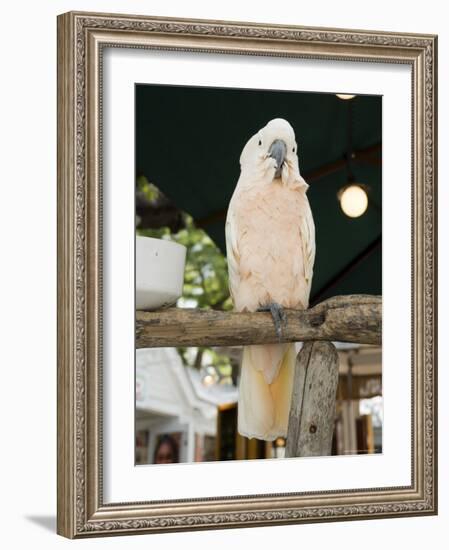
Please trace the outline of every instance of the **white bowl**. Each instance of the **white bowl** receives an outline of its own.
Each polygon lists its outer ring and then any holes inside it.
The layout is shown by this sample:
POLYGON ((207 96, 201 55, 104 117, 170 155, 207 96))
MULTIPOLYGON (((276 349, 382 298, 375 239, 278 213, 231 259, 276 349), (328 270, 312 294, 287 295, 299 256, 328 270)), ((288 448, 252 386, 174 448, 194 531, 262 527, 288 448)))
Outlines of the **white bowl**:
POLYGON ((148 310, 157 309, 171 305, 182 295, 183 287, 186 252, 186 246, 174 242, 155 238, 136 236, 136 310, 148 310))

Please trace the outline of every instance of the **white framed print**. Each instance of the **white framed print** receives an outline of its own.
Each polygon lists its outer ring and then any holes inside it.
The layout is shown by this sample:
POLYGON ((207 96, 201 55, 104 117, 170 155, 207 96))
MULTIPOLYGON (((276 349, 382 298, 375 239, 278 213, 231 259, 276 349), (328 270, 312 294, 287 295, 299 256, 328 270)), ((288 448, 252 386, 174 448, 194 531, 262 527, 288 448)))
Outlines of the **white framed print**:
POLYGON ((437 510, 436 485, 436 36, 71 12, 58 17, 58 533, 71 538, 136 533, 435 514, 437 510))

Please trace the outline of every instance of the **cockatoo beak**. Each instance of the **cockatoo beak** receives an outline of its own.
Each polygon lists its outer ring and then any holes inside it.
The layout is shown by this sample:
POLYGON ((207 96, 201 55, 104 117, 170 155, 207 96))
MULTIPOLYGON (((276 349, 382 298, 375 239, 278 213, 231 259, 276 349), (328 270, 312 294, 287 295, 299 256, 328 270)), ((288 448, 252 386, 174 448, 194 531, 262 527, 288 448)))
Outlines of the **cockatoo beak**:
POLYGON ((283 165, 287 150, 287 147, 284 141, 280 139, 275 139, 271 145, 268 153, 271 158, 275 159, 276 165, 275 178, 279 178, 281 176, 282 170, 283 165))

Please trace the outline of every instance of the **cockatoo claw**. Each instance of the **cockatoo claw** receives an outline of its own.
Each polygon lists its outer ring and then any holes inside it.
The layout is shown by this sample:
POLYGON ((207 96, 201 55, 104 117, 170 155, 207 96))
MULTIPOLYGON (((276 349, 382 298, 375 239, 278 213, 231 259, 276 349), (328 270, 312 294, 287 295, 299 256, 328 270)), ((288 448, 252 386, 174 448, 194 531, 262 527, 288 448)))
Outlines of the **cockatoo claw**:
POLYGON ((282 326, 287 324, 287 317, 283 308, 280 304, 275 302, 259 307, 256 311, 265 312, 270 312, 272 316, 273 321, 278 339, 281 340, 282 338, 282 326))

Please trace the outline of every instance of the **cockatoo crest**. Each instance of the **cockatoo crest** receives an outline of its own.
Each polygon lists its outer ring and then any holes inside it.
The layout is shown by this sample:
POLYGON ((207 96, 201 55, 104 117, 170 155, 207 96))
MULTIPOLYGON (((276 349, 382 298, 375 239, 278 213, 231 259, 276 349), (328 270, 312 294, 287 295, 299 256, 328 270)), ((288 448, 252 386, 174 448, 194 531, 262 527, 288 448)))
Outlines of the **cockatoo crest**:
POLYGON ((297 147, 294 130, 287 120, 276 118, 267 123, 267 125, 250 138, 243 149, 240 159, 241 172, 245 179, 254 181, 254 179, 267 184, 277 180, 290 187, 304 187, 304 191, 309 187, 300 174, 298 162, 297 147))

